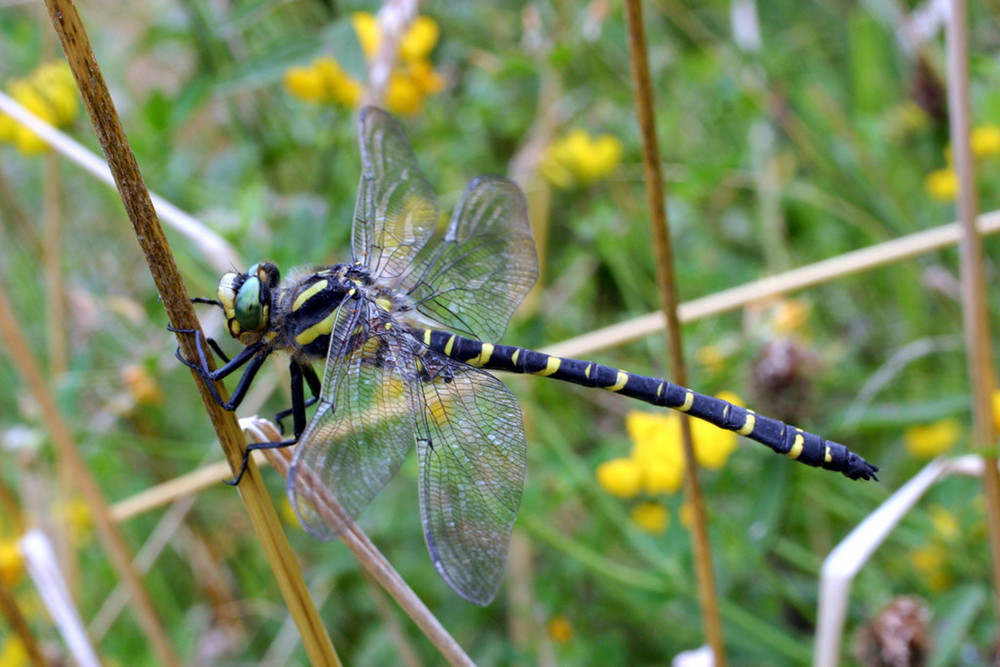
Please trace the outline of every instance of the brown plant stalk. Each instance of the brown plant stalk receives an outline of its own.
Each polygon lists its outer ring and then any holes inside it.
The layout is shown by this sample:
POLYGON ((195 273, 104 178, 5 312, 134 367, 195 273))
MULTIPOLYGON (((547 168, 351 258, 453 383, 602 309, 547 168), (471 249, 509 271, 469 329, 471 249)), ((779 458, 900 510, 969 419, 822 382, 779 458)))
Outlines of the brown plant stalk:
POLYGON ((992 408, 992 395, 996 385, 990 335, 981 239, 976 230, 978 205, 975 186, 975 171, 970 142, 971 126, 967 8, 964 0, 952 0, 950 19, 947 26, 948 78, 948 99, 951 142, 959 184, 957 211, 963 234, 960 242, 963 318, 972 393, 973 446, 984 457, 983 482, 987 508, 987 523, 991 557, 991 571, 994 595, 994 609, 1000 631, 1000 516, 1000 478, 998 474, 992 408))
MULTIPOLYGON (((668 350, 674 381, 682 386, 687 384, 678 311, 678 299, 665 202, 664 182, 660 169, 660 159, 653 110, 653 96, 648 63, 641 0, 626 0, 625 5, 629 38, 630 62, 635 85, 636 106, 643 147, 644 178, 650 214, 661 306, 666 322, 668 350)), ((715 666, 725 666, 724 644, 712 569, 705 508, 698 479, 689 418, 682 414, 680 420, 685 466, 685 496, 692 513, 691 531, 700 605, 707 640, 713 651, 715 666)))
MULTIPOLYGON (((160 294, 170 322, 175 327, 197 333, 178 335, 180 349, 187 358, 197 358, 196 337, 203 335, 129 144, 81 20, 71 0, 46 0, 46 5, 114 178, 121 198, 160 294)), ((306 652, 313 664, 340 664, 337 656, 309 596, 293 553, 281 528, 278 518, 255 465, 251 462, 240 486, 240 491, 252 523, 289 609, 300 631, 306 652)), ((197 375, 192 375, 224 451, 234 471, 241 467, 243 438, 233 414, 222 409, 197 375)), ((162 650, 164 656, 172 656, 168 646, 162 650)))

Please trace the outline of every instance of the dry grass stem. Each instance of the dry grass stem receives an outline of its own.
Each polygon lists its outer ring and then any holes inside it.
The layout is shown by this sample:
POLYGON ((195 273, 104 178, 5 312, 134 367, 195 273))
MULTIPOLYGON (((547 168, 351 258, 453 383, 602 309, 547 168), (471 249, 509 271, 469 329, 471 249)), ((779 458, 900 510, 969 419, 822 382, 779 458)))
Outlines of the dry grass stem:
MULTIPOLYGON (((644 174, 657 270, 657 280, 667 332, 667 345, 674 381, 682 385, 687 384, 678 307, 678 299, 666 207, 664 186, 653 110, 654 106, 647 55, 641 0, 626 0, 625 6, 629 39, 630 62, 635 85, 636 108, 642 139, 644 174)), ((712 567, 710 546, 707 534, 707 519, 699 483, 689 417, 681 415, 681 441, 685 461, 684 480, 685 496, 691 512, 691 534, 700 605, 707 641, 713 652, 715 665, 722 667, 726 664, 724 643, 712 567)))
POLYGON ((957 210, 963 233, 960 245, 961 261, 963 316, 973 402, 973 447, 984 455, 983 484, 986 497, 988 536, 990 551, 995 613, 1000 611, 1000 478, 998 474, 992 408, 992 395, 996 385, 991 343, 981 240, 976 230, 977 206, 975 167, 970 143, 971 129, 967 8, 964 0, 952 0, 950 20, 947 25, 948 77, 948 100, 951 143, 959 184, 957 210))
MULTIPOLYGON (((191 330, 203 335, 180 276, 107 87, 90 46, 88 37, 74 5, 68 0, 46 0, 46 5, 105 155, 123 203, 147 261, 171 323, 178 328, 191 330)), ((282 531, 275 510, 252 461, 239 488, 252 523, 290 611, 300 631, 306 652, 313 664, 339 664, 339 660, 312 604, 293 554, 282 531)), ((235 471, 241 464, 243 439, 233 414, 223 410, 197 376, 191 373, 227 458, 235 471)), ((188 358, 198 358, 194 334, 179 334, 178 338, 182 353, 188 358)), ((152 638, 161 661, 173 665, 176 661, 168 644, 156 637, 152 638)), ((105 507, 103 520, 114 535, 114 524, 105 507)))

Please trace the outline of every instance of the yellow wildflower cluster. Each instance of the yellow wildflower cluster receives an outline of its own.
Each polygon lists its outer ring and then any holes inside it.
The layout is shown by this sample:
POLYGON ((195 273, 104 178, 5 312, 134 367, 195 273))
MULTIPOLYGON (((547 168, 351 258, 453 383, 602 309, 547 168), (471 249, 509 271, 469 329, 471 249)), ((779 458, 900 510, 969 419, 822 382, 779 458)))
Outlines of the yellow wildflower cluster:
MULTIPOLYGON (((942 201, 953 201, 957 195, 958 189, 958 179, 952 161, 952 150, 950 146, 945 149, 947 167, 932 171, 925 179, 925 188, 932 198, 942 201)), ((1000 126, 991 124, 973 128, 970 137, 970 147, 973 157, 978 160, 983 160, 1000 156, 1000 126)))
MULTIPOLYGON (((652 496, 677 492, 683 483, 684 462, 681 441, 680 415, 672 412, 655 413, 633 410, 626 415, 626 428, 633 446, 630 456, 607 461, 597 466, 596 481, 606 492, 624 499, 633 499, 641 495, 652 496)), ((692 434, 697 464, 707 468, 717 469, 723 466, 737 446, 737 438, 735 434, 698 420, 691 420, 692 434)), ((666 509, 658 503, 648 501, 637 504, 632 511, 632 520, 642 529, 652 533, 662 533, 669 524, 670 517, 666 509)), ((718 397, 740 405, 740 399, 732 394, 724 393, 718 397)))
POLYGON ((943 419, 932 423, 908 427, 903 434, 904 447, 913 458, 930 459, 946 452, 953 448, 960 438, 962 431, 960 423, 954 419, 943 419))
MULTIPOLYGON (((399 42, 399 66, 391 72, 386 91, 384 103, 391 112, 401 114, 414 114, 421 110, 426 98, 443 90, 445 81, 434 69, 428 58, 439 38, 439 28, 434 20, 425 16, 417 16, 399 42)), ((363 85, 343 69, 334 57, 322 56, 306 67, 291 67, 285 74, 285 87, 295 96, 306 101, 323 104, 339 104, 353 108, 362 100, 363 85)), ((351 16, 352 24, 366 59, 371 60, 378 51, 381 41, 378 20, 373 14, 358 11, 351 16)))
MULTIPOLYGON (((55 61, 40 66, 25 78, 11 80, 7 86, 7 92, 11 97, 35 115, 54 127, 64 127, 71 124, 79 112, 79 105, 76 86, 67 62, 55 61)), ((25 155, 43 152, 48 147, 45 142, 27 128, 4 114, 0 114, 0 142, 11 142, 25 155)))
POLYGON ((594 137, 584 130, 577 128, 550 144, 539 166, 540 173, 552 184, 563 189, 568 189, 578 185, 585 185, 606 176, 615 170, 621 161, 623 150, 620 140, 612 135, 605 134, 594 137))

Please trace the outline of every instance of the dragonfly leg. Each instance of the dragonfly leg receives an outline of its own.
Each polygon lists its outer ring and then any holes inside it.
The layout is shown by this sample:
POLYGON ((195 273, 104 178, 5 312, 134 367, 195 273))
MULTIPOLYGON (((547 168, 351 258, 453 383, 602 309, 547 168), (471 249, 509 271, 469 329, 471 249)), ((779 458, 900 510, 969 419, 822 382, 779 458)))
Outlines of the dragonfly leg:
POLYGON ((289 416, 293 416, 293 432, 295 439, 300 436, 306 425, 305 409, 313 405, 318 401, 321 389, 321 383, 312 366, 307 364, 301 364, 293 359, 290 364, 292 407, 276 414, 274 420, 283 434, 285 429, 282 421, 289 416), (304 399, 303 380, 307 383, 312 394, 312 398, 304 399))
POLYGON ((189 333, 195 335, 195 344, 198 355, 197 363, 187 359, 182 355, 179 346, 175 351, 175 357, 195 372, 202 378, 214 400, 227 411, 235 410, 243 400, 252 381, 272 350, 260 341, 244 347, 232 360, 227 358, 214 340, 208 339, 210 348, 220 354, 225 361, 225 365, 214 371, 210 370, 209 362, 204 343, 205 337, 197 330, 176 328, 168 325, 168 330, 178 333, 189 333), (215 383, 223 379, 245 365, 247 365, 229 401, 224 400, 219 393, 215 383))
POLYGON ((253 451, 276 449, 292 446, 298 442, 298 437, 291 439, 277 442, 253 443, 247 446, 243 453, 240 469, 234 478, 229 480, 223 480, 227 485, 234 486, 238 485, 242 479, 245 473, 249 463, 249 457, 253 451))

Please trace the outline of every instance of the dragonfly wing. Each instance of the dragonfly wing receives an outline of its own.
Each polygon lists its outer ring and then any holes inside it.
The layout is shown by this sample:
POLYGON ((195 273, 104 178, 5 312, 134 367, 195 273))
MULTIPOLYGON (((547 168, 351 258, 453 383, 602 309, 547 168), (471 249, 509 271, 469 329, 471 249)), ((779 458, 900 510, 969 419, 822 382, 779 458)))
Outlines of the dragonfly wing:
POLYGON ((360 514, 372 499, 397 472, 414 441, 414 416, 420 408, 417 379, 413 370, 412 352, 394 336, 379 328, 374 306, 362 300, 349 300, 338 310, 318 408, 300 439, 287 480, 288 494, 297 515, 308 532, 318 539, 331 540, 360 514), (344 510, 342 515, 316 505, 310 490, 318 487, 332 495, 344 510))
POLYGON ((415 155, 398 123, 384 110, 367 106, 361 113, 359 124, 359 140, 362 163, 362 172, 358 190, 352 233, 353 256, 355 260, 370 268, 374 277, 391 280, 404 274, 436 229, 440 213, 433 190, 418 167, 415 155))
POLYGON ((512 528, 517 515, 523 489, 526 463, 526 447, 520 408, 515 397, 501 381, 487 373, 428 351, 423 358, 426 366, 441 364, 443 368, 434 379, 423 383, 424 419, 417 424, 425 433, 417 439, 419 470, 419 490, 422 521, 429 551, 436 568, 449 585, 465 599, 484 606, 491 600, 499 587, 506 561, 512 528))
POLYGON ((516 183, 499 176, 481 176, 470 183, 452 217, 444 238, 435 255, 428 260, 422 270, 422 280, 410 291, 421 312, 450 328, 473 335, 483 341, 495 341, 501 339, 511 315, 537 280, 537 258, 524 196, 516 183))

